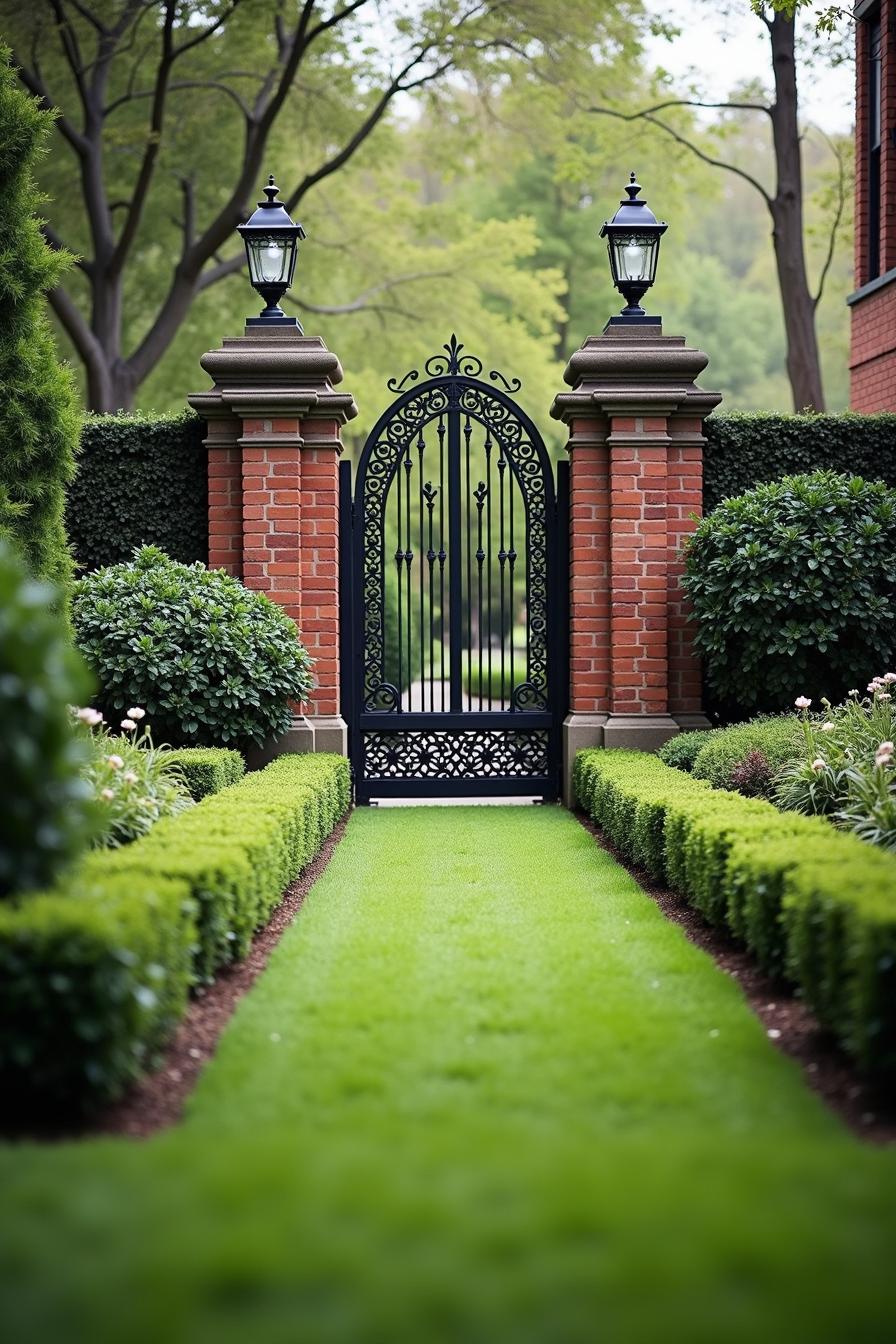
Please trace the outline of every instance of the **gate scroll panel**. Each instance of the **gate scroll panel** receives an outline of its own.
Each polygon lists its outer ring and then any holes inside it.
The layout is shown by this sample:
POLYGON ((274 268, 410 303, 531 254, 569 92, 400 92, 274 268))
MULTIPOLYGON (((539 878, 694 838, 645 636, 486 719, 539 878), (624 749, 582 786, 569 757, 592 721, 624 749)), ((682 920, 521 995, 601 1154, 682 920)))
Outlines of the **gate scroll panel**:
POLYGON ((561 682, 551 642, 551 587, 558 573, 556 510, 551 462, 536 429, 508 394, 518 388, 493 370, 491 386, 478 378, 483 365, 453 339, 424 367, 429 378, 418 387, 416 370, 389 386, 398 397, 371 433, 358 466, 353 512, 352 752, 361 801, 368 782, 406 779, 424 789, 441 782, 445 793, 468 792, 469 781, 529 783, 531 791, 551 793, 557 755, 554 726, 561 682))

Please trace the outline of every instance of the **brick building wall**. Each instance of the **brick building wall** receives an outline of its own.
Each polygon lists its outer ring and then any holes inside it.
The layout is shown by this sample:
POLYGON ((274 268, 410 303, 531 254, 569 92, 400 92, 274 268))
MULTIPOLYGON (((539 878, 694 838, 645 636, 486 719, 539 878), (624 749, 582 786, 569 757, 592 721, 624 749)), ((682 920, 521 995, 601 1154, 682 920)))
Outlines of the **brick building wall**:
POLYGON ((855 290, 848 300, 851 311, 851 353, 850 358, 851 408, 864 413, 896 410, 896 28, 896 0, 867 0, 857 6, 856 50, 855 290), (871 130, 873 121, 871 65, 873 30, 880 21, 880 101, 879 208, 874 205, 871 130))

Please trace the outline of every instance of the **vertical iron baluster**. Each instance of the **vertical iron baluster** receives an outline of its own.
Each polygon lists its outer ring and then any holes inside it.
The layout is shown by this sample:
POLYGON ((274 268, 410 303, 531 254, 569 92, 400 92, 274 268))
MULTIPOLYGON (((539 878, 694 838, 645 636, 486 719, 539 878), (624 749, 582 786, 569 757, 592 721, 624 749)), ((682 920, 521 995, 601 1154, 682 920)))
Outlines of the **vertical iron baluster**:
POLYGON ((419 497, 418 501, 419 517, 419 613, 420 617, 419 634, 420 645, 421 699, 420 709, 425 711, 425 685, 426 681, 425 666, 424 611, 424 589, 425 577, 423 569, 424 541, 423 459, 425 445, 421 427, 417 439, 419 479, 418 483, 419 497))
POLYGON ((477 524, 477 547, 476 556, 478 573, 477 578, 478 645, 479 659, 478 683, 479 689, 479 710, 483 708, 483 690, 482 686, 483 658, 483 647, 482 643, 483 629, 483 575, 482 571, 485 554, 483 547, 483 509, 486 497, 486 484, 480 480, 474 493, 478 513, 477 524))
POLYGON ((436 496, 439 492, 433 488, 431 481, 427 481, 422 489, 428 511, 428 548, 426 553, 429 573, 429 649, 430 713, 435 711, 434 652, 434 564, 436 556, 433 546, 433 513, 436 496))
POLYGON ((466 534, 466 589, 467 643, 467 710, 471 710, 472 702, 472 548, 471 534, 472 526, 471 507, 470 447, 471 425, 469 414, 465 419, 464 430, 466 473, 466 485, 464 499, 464 522, 466 534))
POLYGON ((406 575, 407 613, 406 625, 407 629, 407 657, 409 709, 413 709, 412 701, 413 653, 413 613, 411 583, 411 570, 413 555, 411 540, 412 511, 411 506, 411 474, 413 465, 411 455, 411 446, 409 441, 405 448, 406 503, 405 518, 406 526, 406 546, 405 553, 406 575))
POLYGON ((490 434, 487 429, 485 444, 486 470, 486 528, 488 552, 487 579, 487 628, 488 650, 487 658, 488 692, 488 710, 492 711, 492 563, 492 512, 491 489, 491 443, 490 434))
POLYGON ((441 711, 445 712, 445 583, 444 577, 447 554, 445 547, 444 503, 446 487, 444 454, 445 444, 445 431, 444 416, 440 413, 438 425, 439 455, 439 531, 440 547, 438 555, 439 565, 440 611, 440 691, 441 711))
POLYGON ((501 698, 502 708, 505 708, 505 646, 506 640, 504 624, 505 620, 505 570, 507 555, 505 548, 505 495, 506 459, 503 444, 500 444, 499 451, 498 469, 500 482, 499 503, 500 547, 498 554, 500 573, 500 630, 501 652, 501 698))
POLYGON ((512 470, 508 477, 509 495, 509 547, 507 555, 509 570, 510 665, 510 677, 511 709, 513 705, 513 692, 515 688, 514 645, 515 606, 514 595, 514 568, 517 555, 514 542, 514 492, 515 480, 512 470))
POLYGON ((462 484, 460 434, 460 412, 455 403, 448 409, 448 447, 447 456, 449 479, 448 505, 449 513, 449 553, 450 617, 449 640, 450 666, 450 711, 458 714, 463 708, 463 650, 462 641, 463 623, 462 520, 462 484))

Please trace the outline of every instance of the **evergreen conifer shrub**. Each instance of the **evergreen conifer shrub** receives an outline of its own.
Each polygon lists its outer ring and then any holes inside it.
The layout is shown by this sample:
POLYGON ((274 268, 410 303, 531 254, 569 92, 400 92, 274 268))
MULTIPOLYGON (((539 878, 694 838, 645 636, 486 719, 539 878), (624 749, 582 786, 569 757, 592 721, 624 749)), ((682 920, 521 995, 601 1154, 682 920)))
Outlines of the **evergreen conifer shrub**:
POLYGON ((86 843, 95 822, 92 791, 80 773, 88 758, 86 741, 75 734, 68 705, 89 696, 90 679, 72 647, 64 618, 52 609, 57 591, 30 578, 14 548, 0 540, 0 811, 0 898, 49 884, 86 843))
POLYGON ((52 250, 45 241, 33 209, 40 200, 32 172, 52 125, 52 117, 19 87, 6 49, 0 46, 0 310, 0 533, 12 538, 22 551, 34 575, 66 587, 72 570, 63 523, 64 491, 74 472, 79 420, 71 372, 59 363, 45 308, 44 293, 56 283, 70 260, 67 254, 52 250))

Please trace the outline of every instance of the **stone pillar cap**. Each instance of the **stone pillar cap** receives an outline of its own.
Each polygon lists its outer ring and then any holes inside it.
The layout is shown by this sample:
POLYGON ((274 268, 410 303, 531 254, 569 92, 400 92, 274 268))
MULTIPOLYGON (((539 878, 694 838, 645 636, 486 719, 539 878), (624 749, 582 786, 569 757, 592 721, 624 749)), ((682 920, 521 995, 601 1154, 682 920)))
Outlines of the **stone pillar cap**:
POLYGON ((343 380, 343 371, 337 356, 329 350, 319 336, 305 336, 296 329, 273 327, 269 330, 252 326, 242 337, 225 339, 221 347, 202 356, 200 363, 213 380, 214 389, 188 397, 189 404, 205 416, 228 414, 262 415, 266 413, 337 419, 341 424, 355 417, 359 411, 350 393, 336 392, 333 386, 343 380))

